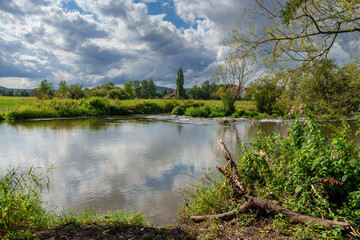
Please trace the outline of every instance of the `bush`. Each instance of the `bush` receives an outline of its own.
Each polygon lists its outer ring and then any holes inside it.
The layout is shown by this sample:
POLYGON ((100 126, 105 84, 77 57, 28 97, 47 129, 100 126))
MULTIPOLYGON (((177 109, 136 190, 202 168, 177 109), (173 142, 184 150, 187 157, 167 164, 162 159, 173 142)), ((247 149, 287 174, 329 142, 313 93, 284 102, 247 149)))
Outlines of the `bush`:
POLYGON ((196 107, 198 108, 192 107, 190 107, 186 109, 185 114, 187 116, 196 117, 200 117, 205 118, 209 117, 209 116, 211 112, 209 107, 207 106, 204 106, 200 107, 196 107))
POLYGON ((114 88, 116 89, 112 89, 108 91, 106 96, 108 97, 106 98, 120 100, 130 99, 130 98, 129 94, 122 89, 118 88, 114 88))
POLYGON ((85 106, 90 110, 92 115, 104 115, 109 114, 109 103, 107 99, 96 97, 91 97, 90 99, 86 100, 85 101, 85 106))
POLYGON ((0 113, 0 121, 6 120, 5 119, 5 118, 4 114, 0 113))
POLYGON ((258 120, 263 119, 268 117, 269 116, 265 113, 260 113, 262 114, 255 115, 253 119, 256 120, 258 120))
POLYGON ((184 110, 181 106, 176 106, 172 111, 171 113, 174 115, 184 115, 185 111, 184 110))
MULTIPOLYGON (((322 126, 310 116, 304 124, 297 118, 288 128, 285 134, 271 135, 264 138, 263 133, 258 133, 250 143, 244 144, 239 156, 238 169, 239 176, 247 191, 260 198, 270 200, 280 205, 302 214, 342 221, 357 221, 360 217, 360 148, 349 137, 350 126, 344 120, 342 128, 338 128, 336 133, 331 136, 326 136, 322 130, 322 126), (265 152, 271 161, 261 156, 253 154, 261 151, 265 152)), ((190 189, 186 189, 184 193, 190 197, 184 208, 183 213, 187 215, 202 215, 219 213, 236 209, 233 193, 230 189, 222 196, 215 195, 220 191, 224 191, 223 178, 209 178, 205 172, 203 184, 197 184, 190 189)), ((334 230, 326 233, 338 236, 328 239, 339 239, 339 232, 334 230)), ((319 236, 314 238, 325 238, 324 232, 315 229, 310 231, 318 232, 319 236)), ((293 226, 293 231, 298 231, 293 226)), ((311 225, 301 226, 304 228, 311 225)))
POLYGON ((163 111, 161 107, 155 102, 151 101, 143 101, 145 102, 141 102, 135 105, 134 109, 135 113, 142 114, 155 114, 162 113, 163 111))
POLYGON ((210 114, 209 116, 210 118, 219 117, 225 117, 226 115, 226 111, 225 109, 220 107, 215 107, 217 108, 212 109, 210 114))
POLYGON ((172 111, 178 104, 178 102, 173 100, 162 100, 160 103, 160 107, 162 108, 162 112, 167 113, 173 112, 172 111))
POLYGON ((271 118, 278 118, 278 114, 276 113, 272 113, 271 116, 271 118))
POLYGON ((14 110, 13 110, 8 113, 7 118, 11 119, 12 120, 33 119, 38 118, 56 118, 60 117, 59 113, 56 111, 52 109, 46 108, 41 108, 41 109, 30 107, 24 107, 14 110))

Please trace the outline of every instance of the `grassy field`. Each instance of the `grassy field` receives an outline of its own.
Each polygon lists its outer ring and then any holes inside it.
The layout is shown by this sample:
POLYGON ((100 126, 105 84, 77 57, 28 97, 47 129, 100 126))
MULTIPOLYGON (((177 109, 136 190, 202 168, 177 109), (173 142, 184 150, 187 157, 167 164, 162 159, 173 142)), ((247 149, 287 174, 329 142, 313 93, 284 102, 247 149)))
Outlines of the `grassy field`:
POLYGON ((15 108, 25 104, 31 104, 37 101, 37 98, 35 97, 14 97, 0 96, 0 112, 4 112, 9 111, 15 108))
MULTIPOLYGON (((25 97, 0 97, 0 119, 17 120, 23 119, 46 118, 73 117, 99 116, 106 115, 148 114, 171 113, 176 106, 180 106, 184 111, 191 108, 185 115, 196 117, 223 117, 227 114, 223 110, 221 101, 207 100, 175 100, 153 99, 119 100, 111 100, 104 98, 93 97, 89 99, 81 99, 79 100, 65 99, 39 100, 33 97, 23 98, 25 97)), ((254 103, 249 101, 236 101, 236 109, 240 109, 253 112, 256 108, 254 103)))

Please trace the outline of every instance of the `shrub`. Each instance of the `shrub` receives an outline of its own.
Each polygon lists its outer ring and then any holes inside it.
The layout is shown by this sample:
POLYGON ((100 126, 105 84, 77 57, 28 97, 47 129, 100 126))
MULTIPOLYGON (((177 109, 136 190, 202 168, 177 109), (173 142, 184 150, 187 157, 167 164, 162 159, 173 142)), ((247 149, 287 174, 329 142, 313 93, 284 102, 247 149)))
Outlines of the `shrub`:
POLYGON ((4 114, 0 113, 0 121, 6 120, 5 119, 5 118, 4 114))
POLYGON ((247 116, 247 111, 242 109, 238 109, 240 110, 236 110, 231 116, 231 117, 236 118, 243 117, 247 117, 248 115, 247 116))
POLYGON ((118 88, 114 88, 116 89, 112 89, 108 91, 106 96, 108 97, 106 98, 120 100, 130 99, 130 98, 129 94, 122 89, 118 88))
POLYGON ((272 113, 271 116, 271 118, 278 118, 278 114, 276 113, 272 113))
POLYGON ((205 118, 209 117, 210 113, 211 112, 209 107, 207 106, 203 106, 201 107, 190 107, 186 109, 185 114, 187 116, 196 117, 200 117, 205 118))
POLYGON ((255 115, 253 118, 253 119, 258 120, 263 119, 268 117, 269 116, 265 113, 260 113, 262 114, 255 115))
POLYGON ((172 111, 171 113, 174 115, 184 115, 185 111, 184 110, 181 106, 176 106, 172 111))
POLYGON ((210 114, 209 116, 210 118, 219 117, 225 117, 226 115, 226 111, 225 109, 220 107, 215 107, 217 108, 212 109, 210 114))
POLYGON ((62 108, 58 110, 58 113, 60 117, 79 117, 92 115, 92 113, 90 110, 83 106, 79 106, 79 107, 66 108, 62 108))
POLYGON ((173 100, 161 100, 163 101, 159 102, 160 107, 162 108, 162 112, 166 113, 170 113, 178 104, 178 102, 173 100))
POLYGON ((161 113, 163 112, 161 107, 155 102, 151 101, 143 101, 145 102, 141 102, 135 105, 134 109, 135 113, 142 114, 154 114, 161 113))
POLYGON ((253 118, 259 114, 257 111, 246 111, 248 117, 249 116, 251 118, 253 118))
MULTIPOLYGON (((288 128, 285 134, 271 135, 264 137, 263 133, 258 133, 251 142, 244 144, 240 152, 238 166, 238 174, 247 191, 258 197, 269 200, 299 213, 319 217, 341 221, 357 221, 360 217, 360 148, 349 137, 350 126, 344 121, 342 127, 337 129, 336 133, 331 136, 326 136, 322 130, 322 126, 309 116, 304 124, 297 118, 288 128), (253 153, 264 152, 268 155, 268 159, 253 153)), ((193 185, 191 189, 184 190, 184 194, 189 197, 184 208, 183 213, 187 215, 202 215, 219 213, 235 209, 232 190, 220 196, 216 195, 218 191, 224 191, 223 178, 210 178, 204 173, 204 181, 200 184, 193 185), (221 197, 221 203, 217 200, 221 197)), ((338 231, 321 232, 315 229, 310 231, 318 232, 319 236, 314 238, 339 239, 338 231), (333 234, 338 237, 326 237, 333 234)), ((298 231, 293 226, 294 234, 298 231)), ((228 183, 225 187, 232 186, 228 183)))
POLYGON ((109 103, 107 99, 96 97, 91 97, 90 99, 86 100, 85 101, 85 106, 90 110, 92 115, 104 115, 109 114, 109 103))
POLYGON ((117 101, 113 101, 111 102, 110 103, 110 107, 109 105, 110 109, 109 110, 111 115, 125 115, 129 114, 129 110, 128 106, 126 106, 117 101))
POLYGON ((60 117, 58 112, 52 109, 46 108, 42 108, 40 109, 32 107, 24 107, 22 108, 16 109, 9 112, 7 116, 7 118, 11 119, 12 120, 30 119, 39 118, 56 118, 60 117))

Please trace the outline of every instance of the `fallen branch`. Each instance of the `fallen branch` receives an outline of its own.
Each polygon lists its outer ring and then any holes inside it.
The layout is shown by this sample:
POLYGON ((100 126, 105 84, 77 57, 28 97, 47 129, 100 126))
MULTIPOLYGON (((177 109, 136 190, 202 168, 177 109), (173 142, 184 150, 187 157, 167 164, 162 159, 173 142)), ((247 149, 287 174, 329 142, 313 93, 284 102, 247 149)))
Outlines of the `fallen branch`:
MULTIPOLYGON (((219 140, 218 142, 224 154, 225 159, 228 161, 225 167, 216 166, 219 171, 229 180, 235 192, 235 197, 242 198, 245 202, 238 210, 234 210, 229 212, 214 215, 196 216, 192 216, 191 219, 195 222, 199 222, 203 221, 207 219, 216 218, 224 220, 228 220, 234 218, 238 212, 240 213, 244 213, 250 209, 261 209, 270 211, 273 214, 282 214, 287 217, 292 221, 296 223, 305 223, 309 221, 320 224, 327 228, 332 228, 338 226, 348 230, 350 228, 350 224, 347 222, 332 221, 332 220, 318 218, 306 215, 303 215, 288 209, 282 207, 272 202, 262 199, 251 196, 245 194, 245 188, 242 183, 238 174, 238 170, 230 154, 222 140, 219 140), (231 170, 230 171, 226 168, 230 165, 231 170)), ((268 163, 270 167, 273 161, 272 161, 265 152, 261 151, 257 155, 265 157, 265 158, 268 163)))

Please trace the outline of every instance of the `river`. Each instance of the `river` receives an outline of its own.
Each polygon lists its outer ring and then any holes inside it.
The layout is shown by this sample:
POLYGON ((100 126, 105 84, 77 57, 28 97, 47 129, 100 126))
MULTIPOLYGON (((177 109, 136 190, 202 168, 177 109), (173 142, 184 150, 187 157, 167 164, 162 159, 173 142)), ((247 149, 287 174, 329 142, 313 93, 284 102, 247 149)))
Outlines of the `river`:
MULTIPOLYGON (((195 179, 187 175, 198 177, 203 168, 213 167, 217 164, 225 164, 220 148, 215 141, 222 138, 235 157, 241 143, 250 141, 259 129, 267 134, 274 133, 282 133, 285 129, 281 121, 262 121, 257 126, 253 126, 250 121, 239 121, 229 124, 219 124, 216 119, 196 119, 161 115, 159 116, 141 116, 51 120, 26 121, 0 124, 0 177, 4 175, 7 168, 18 168, 20 172, 26 170, 31 166, 36 166, 45 169, 54 163, 56 168, 51 177, 50 192, 45 191, 43 196, 49 207, 55 211, 84 209, 91 207, 103 211, 125 209, 142 212, 147 220, 154 224, 162 225, 176 222, 176 215, 183 198, 177 187, 184 188, 195 179)), ((355 123, 351 122, 352 128, 356 128, 355 123)))

